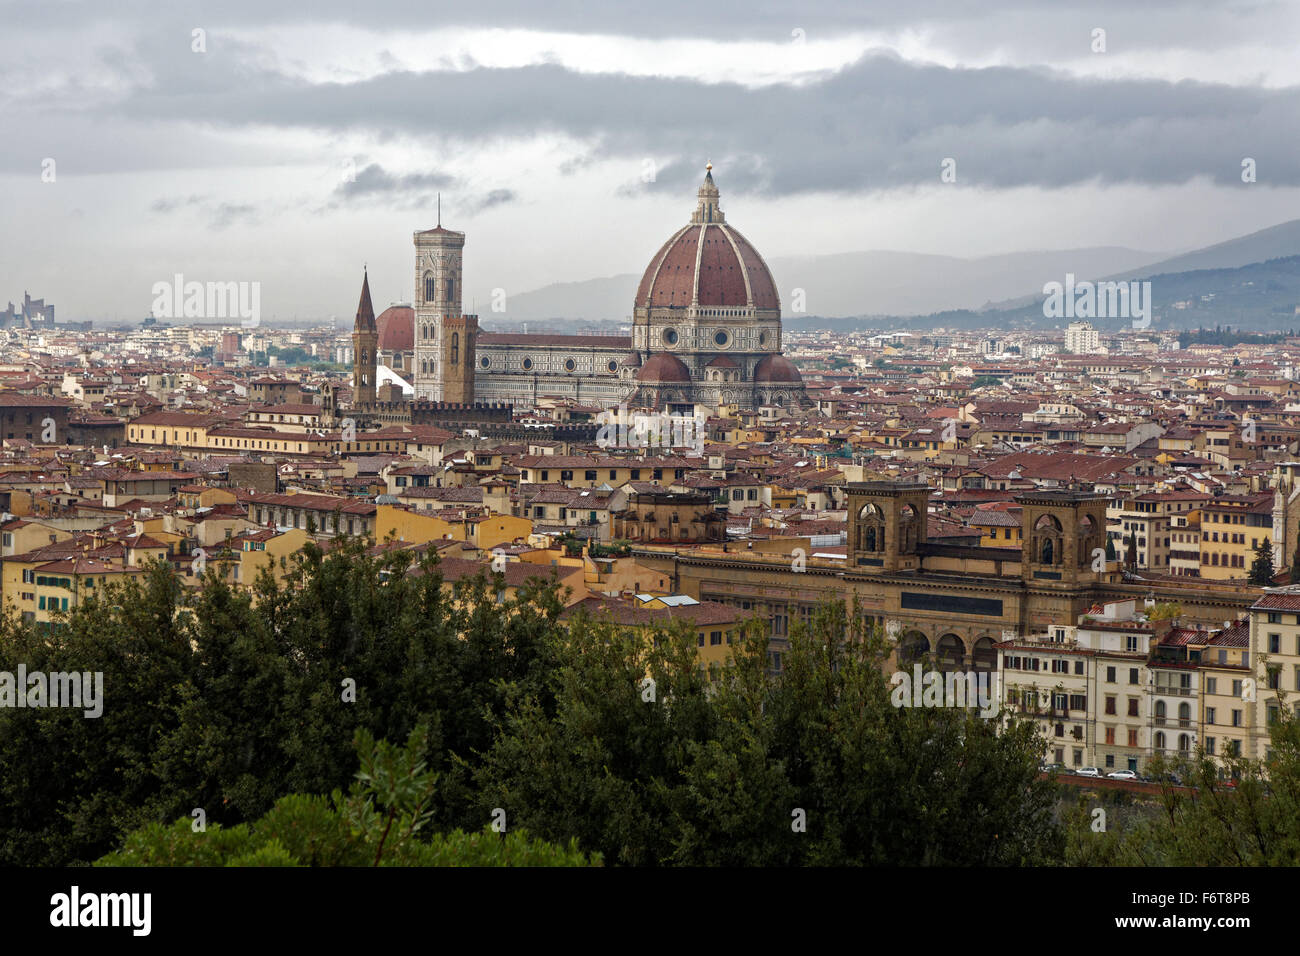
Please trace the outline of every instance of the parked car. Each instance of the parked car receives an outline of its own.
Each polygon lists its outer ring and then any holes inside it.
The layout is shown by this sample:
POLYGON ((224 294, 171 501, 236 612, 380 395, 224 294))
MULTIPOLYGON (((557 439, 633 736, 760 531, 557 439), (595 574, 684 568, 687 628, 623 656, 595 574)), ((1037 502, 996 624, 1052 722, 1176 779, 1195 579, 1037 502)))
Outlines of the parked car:
POLYGON ((1133 770, 1117 770, 1107 774, 1107 778, 1119 780, 1138 780, 1138 775, 1133 770))
POLYGON ((1102 775, 1100 769, 1095 767, 1083 767, 1075 769, 1074 773, 1079 776, 1094 777, 1100 778, 1102 775))
POLYGON ((1045 773, 1058 773, 1065 772, 1066 768, 1062 763, 1048 763, 1040 764, 1040 772, 1045 773))

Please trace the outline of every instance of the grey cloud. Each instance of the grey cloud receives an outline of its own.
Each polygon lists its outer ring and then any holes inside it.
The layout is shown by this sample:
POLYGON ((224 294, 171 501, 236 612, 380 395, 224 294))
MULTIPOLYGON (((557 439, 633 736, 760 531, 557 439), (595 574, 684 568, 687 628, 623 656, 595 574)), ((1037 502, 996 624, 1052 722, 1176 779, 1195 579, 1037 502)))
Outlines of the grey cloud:
POLYGON ((563 135, 585 143, 592 158, 628 160, 630 181, 636 179, 643 156, 673 156, 649 190, 679 187, 678 162, 695 171, 711 158, 728 188, 774 195, 813 191, 866 191, 938 182, 941 160, 957 159, 959 187, 1062 186, 1081 182, 1171 184, 1202 176, 1223 184, 1238 182, 1242 157, 1256 159, 1262 184, 1300 184, 1300 155, 1292 147, 1293 130, 1300 126, 1300 90, 1249 89, 1184 82, 1080 79, 1036 68, 955 69, 916 65, 890 55, 874 55, 815 84, 758 88, 675 79, 577 74, 556 66, 476 70, 466 73, 393 73, 359 83, 309 85, 264 72, 244 73, 242 85, 229 90, 185 92, 183 76, 164 97, 151 93, 123 103, 122 112, 133 120, 178 120, 200 114, 211 124, 297 126, 329 132, 403 133, 451 150, 467 150, 499 138, 563 135))
POLYGON ((196 210, 205 217, 210 228, 214 230, 221 230, 239 223, 256 224, 259 220, 257 207, 247 203, 218 202, 204 195, 191 195, 180 197, 161 197, 150 204, 150 209, 154 212, 165 215, 184 210, 196 210))
POLYGON ((212 210, 209 220, 211 228, 218 230, 224 229, 232 225, 240 223, 253 225, 259 222, 256 207, 250 204, 226 203, 220 203, 212 210))
MULTIPOLYGON (((352 0, 318 0, 307 6, 252 0, 192 0, 162 13, 156 0, 126 0, 113 5, 112 20, 151 25, 181 14, 194 25, 242 27, 293 22, 343 23, 370 29, 433 29, 443 27, 519 27, 582 33, 607 33, 654 38, 677 37, 710 37, 718 39, 788 39, 793 28, 836 35, 847 30, 885 29, 917 24, 966 25, 1003 21, 1005 39, 1014 39, 1015 27, 1029 17, 1053 16, 1063 25, 1083 23, 1088 27, 1134 14, 1131 0, 1092 0, 1083 18, 1075 7, 1042 0, 989 0, 978 5, 954 0, 910 0, 906 3, 866 3, 861 0, 820 0, 815 5, 796 0, 756 3, 751 0, 660 0, 652 5, 594 4, 586 0, 477 0, 472 5, 456 0, 374 0, 360 5, 352 0)), ((1187 25, 1179 32, 1211 49, 1225 34, 1287 13, 1286 4, 1277 1, 1227 5, 1213 0, 1146 0, 1140 12, 1145 22, 1161 21, 1165 36, 1174 20, 1187 25), (1212 17, 1216 28, 1206 28, 1212 17)), ((68 23, 109 19, 100 0, 49 3, 45 0, 20 0, 9 4, 13 23, 31 28, 57 29, 68 23)))
POLYGON ((209 197, 197 195, 191 195, 187 197, 160 198, 151 203, 150 207, 152 211, 160 213, 170 213, 181 209, 194 207, 207 201, 209 197))
POLYGON ((417 193, 449 188, 457 182, 454 176, 438 173, 417 173, 398 175, 389 172, 377 164, 370 163, 357 172, 354 180, 342 182, 335 190, 335 194, 346 199, 398 193, 417 193))
POLYGON ((469 212, 474 213, 481 212, 494 207, 510 204, 517 201, 517 195, 513 190, 502 188, 490 191, 477 199, 472 203, 469 212))

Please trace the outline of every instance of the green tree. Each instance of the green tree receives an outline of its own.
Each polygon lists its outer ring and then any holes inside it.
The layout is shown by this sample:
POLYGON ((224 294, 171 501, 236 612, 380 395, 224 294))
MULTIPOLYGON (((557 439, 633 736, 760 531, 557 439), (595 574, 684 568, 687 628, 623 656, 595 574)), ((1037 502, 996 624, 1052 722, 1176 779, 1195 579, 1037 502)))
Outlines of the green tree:
POLYGON ((521 694, 498 723, 498 735, 475 774, 482 812, 499 805, 544 840, 576 835, 581 847, 618 863, 640 865, 1022 864, 1059 858, 1061 834, 1051 819, 1054 791, 1037 773, 1043 744, 1030 724, 1012 721, 1000 735, 996 723, 956 709, 894 707, 886 674, 887 644, 840 604, 821 608, 809 626, 796 625, 779 677, 769 674, 767 638, 759 630, 736 643, 727 666, 702 673, 690 630, 661 634, 657 643, 606 624, 579 619, 560 648, 553 713, 540 701, 521 694))
POLYGON ((1199 750, 1191 760, 1180 762, 1181 786, 1170 783, 1165 762, 1157 759, 1149 768, 1163 783, 1154 802, 1135 803, 1109 814, 1106 834, 1082 830, 1083 819, 1068 820, 1067 863, 1078 865, 1102 865, 1175 867, 1264 866, 1300 866, 1300 726, 1288 707, 1282 707, 1270 730, 1271 748, 1268 762, 1236 757, 1214 757, 1199 750))
POLYGON ((497 834, 488 826, 475 833, 426 834, 438 774, 428 771, 422 754, 427 745, 427 727, 421 724, 402 748, 374 741, 366 731, 358 731, 355 743, 361 767, 347 796, 336 790, 330 797, 298 794, 281 797, 267 814, 250 823, 224 827, 218 822, 197 831, 192 820, 184 817, 168 827, 156 822, 128 834, 121 849, 96 861, 96 866, 569 866, 600 865, 599 857, 587 858, 571 842, 568 848, 536 841, 520 829, 497 834))
POLYGON ((1250 569, 1248 579, 1250 584, 1260 586, 1267 586, 1272 584, 1275 573, 1273 561, 1273 551, 1270 537, 1264 536, 1254 550, 1254 557, 1250 569))
POLYGON ((1155 605, 1147 615, 1149 621, 1155 622, 1167 620, 1176 620, 1181 617, 1184 611, 1182 605, 1175 602, 1163 602, 1155 605))

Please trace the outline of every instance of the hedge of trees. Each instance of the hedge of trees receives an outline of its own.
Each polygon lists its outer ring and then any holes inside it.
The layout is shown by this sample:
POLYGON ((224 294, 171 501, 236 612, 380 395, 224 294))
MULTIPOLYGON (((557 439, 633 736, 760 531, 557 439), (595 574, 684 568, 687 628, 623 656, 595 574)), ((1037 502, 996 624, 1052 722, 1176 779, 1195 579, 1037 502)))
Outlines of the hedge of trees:
MULTIPOLYGON (((1089 840, 1088 821, 1060 803, 1058 785, 1038 772, 1043 744, 1030 724, 1013 720, 1004 730, 964 709, 893 707, 884 640, 844 605, 827 605, 792 635, 780 675, 769 674, 766 639, 753 631, 734 645, 730 665, 703 673, 690 631, 664 630, 652 641, 598 620, 561 620, 561 596, 540 582, 505 600, 487 575, 445 588, 432 558, 416 569, 402 552, 372 557, 354 540, 325 553, 309 545, 292 589, 261 576, 252 595, 210 577, 201 590, 186 589, 166 565, 85 602, 51 630, 0 619, 0 671, 103 671, 105 709, 93 720, 75 709, 0 709, 0 864, 138 863, 681 865, 1014 865, 1135 859, 1136 822, 1089 840)), ((1169 833, 1214 822, 1203 802, 1170 810, 1169 833)), ((1268 810, 1272 830, 1300 836, 1300 817, 1268 810)), ((1190 849, 1143 831, 1159 861, 1190 849)), ((1274 849, 1262 858, 1280 862, 1293 849, 1274 849)), ((1294 781, 1295 759, 1277 764, 1294 781)))

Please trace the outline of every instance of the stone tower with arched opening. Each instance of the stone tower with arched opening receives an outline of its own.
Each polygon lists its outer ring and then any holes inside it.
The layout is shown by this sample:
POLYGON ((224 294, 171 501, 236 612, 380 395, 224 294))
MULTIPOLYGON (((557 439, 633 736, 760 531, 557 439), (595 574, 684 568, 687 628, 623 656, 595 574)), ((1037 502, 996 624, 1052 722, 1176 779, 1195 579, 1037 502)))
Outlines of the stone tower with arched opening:
POLYGON ((932 490, 925 484, 902 481, 870 481, 847 484, 848 530, 847 550, 851 567, 863 570, 876 568, 882 571, 919 569, 922 551, 928 537, 928 500, 932 490))
POLYGON ((1073 586, 1105 580, 1106 512, 1108 496, 1093 492, 1067 491, 1043 491, 1020 495, 1015 499, 1022 509, 1022 551, 1021 572, 1023 580, 1037 584, 1056 582, 1073 586))

